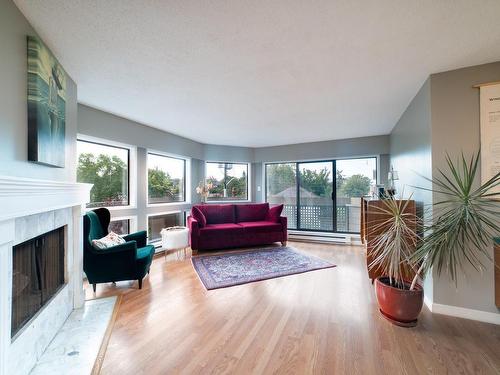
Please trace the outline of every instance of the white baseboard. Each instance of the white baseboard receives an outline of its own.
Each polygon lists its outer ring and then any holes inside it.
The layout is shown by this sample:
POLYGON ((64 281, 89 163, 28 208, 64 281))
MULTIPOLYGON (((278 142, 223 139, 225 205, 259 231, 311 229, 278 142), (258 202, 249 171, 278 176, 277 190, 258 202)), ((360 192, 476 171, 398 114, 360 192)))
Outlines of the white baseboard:
POLYGON ((431 312, 433 313, 445 315, 478 321, 493 324, 500 325, 500 313, 487 312, 483 311, 442 304, 437 304, 424 297, 424 302, 431 312))
POLYGON ((429 299, 425 293, 424 294, 424 303, 431 312, 433 312, 433 302, 429 299))
POLYGON ((300 231, 288 230, 289 240, 294 240, 312 242, 337 243, 342 243, 352 245, 361 245, 361 242, 359 234, 332 233, 325 232, 300 231))

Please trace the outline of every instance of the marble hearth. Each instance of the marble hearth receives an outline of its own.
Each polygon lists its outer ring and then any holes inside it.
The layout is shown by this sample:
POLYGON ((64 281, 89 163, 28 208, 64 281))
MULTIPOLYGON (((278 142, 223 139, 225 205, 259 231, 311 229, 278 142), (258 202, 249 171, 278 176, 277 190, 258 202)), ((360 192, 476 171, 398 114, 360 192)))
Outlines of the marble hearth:
POLYGON ((28 374, 74 309, 82 307, 84 302, 83 282, 82 216, 84 212, 84 203, 89 201, 89 197, 91 185, 85 184, 56 182, 0 176, 0 333, 0 375, 15 374, 28 374), (12 282, 12 259, 13 247, 27 240, 61 227, 65 227, 65 284, 52 298, 15 336, 11 338, 12 282))

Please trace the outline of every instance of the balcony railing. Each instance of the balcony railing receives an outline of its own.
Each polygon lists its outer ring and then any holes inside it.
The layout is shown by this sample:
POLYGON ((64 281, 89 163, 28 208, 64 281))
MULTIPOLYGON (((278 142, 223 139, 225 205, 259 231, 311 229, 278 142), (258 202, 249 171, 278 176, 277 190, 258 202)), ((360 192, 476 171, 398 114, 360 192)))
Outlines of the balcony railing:
MULTIPOLYGON (((319 231, 333 231, 333 220, 334 214, 332 205, 304 205, 300 204, 300 229, 319 231)), ((348 232, 359 233, 360 229, 360 206, 349 204, 337 205, 336 211, 337 223, 337 232, 348 232)), ((288 205, 284 205, 283 215, 288 217, 288 229, 297 229, 297 205, 288 205)))

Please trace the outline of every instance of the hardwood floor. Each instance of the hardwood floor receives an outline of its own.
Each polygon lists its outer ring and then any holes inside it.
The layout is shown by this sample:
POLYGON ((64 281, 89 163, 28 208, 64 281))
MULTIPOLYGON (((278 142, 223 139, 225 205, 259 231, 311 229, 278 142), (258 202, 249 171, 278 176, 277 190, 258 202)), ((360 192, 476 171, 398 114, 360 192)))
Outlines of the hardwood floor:
POLYGON ((121 304, 103 364, 101 374, 351 374, 500 374, 500 326, 432 314, 424 307, 418 327, 410 329, 396 327, 382 318, 378 311, 372 285, 367 277, 363 247, 290 242, 290 246, 335 262, 337 267, 222 289, 206 291, 194 271, 189 258, 178 262, 175 255, 170 255, 166 263, 162 255, 154 260, 150 276, 145 280, 142 291, 137 289, 137 283, 100 284, 94 296, 91 286, 86 289, 87 297, 93 298, 117 294, 122 294, 121 304))

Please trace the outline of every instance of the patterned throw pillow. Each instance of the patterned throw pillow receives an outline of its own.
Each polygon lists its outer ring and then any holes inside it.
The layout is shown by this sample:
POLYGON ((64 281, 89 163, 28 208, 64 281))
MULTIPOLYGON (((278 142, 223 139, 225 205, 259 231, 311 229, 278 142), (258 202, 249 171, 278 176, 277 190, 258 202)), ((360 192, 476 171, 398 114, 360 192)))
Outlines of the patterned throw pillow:
POLYGON ((111 231, 108 235, 100 239, 94 240, 93 239, 92 244, 95 248, 100 249, 105 249, 118 245, 123 244, 126 242, 122 237, 117 234, 111 231))

